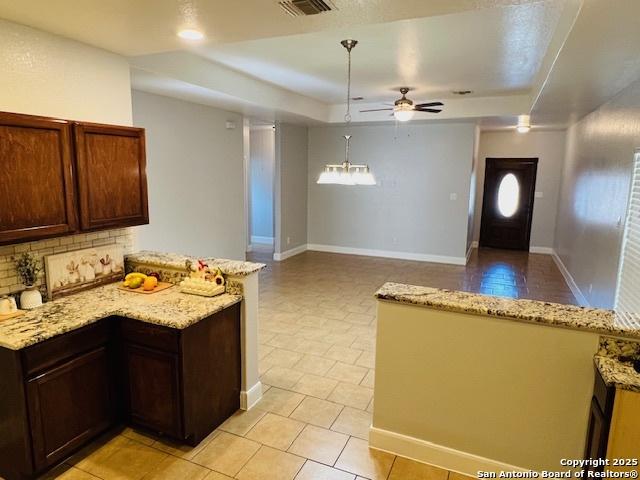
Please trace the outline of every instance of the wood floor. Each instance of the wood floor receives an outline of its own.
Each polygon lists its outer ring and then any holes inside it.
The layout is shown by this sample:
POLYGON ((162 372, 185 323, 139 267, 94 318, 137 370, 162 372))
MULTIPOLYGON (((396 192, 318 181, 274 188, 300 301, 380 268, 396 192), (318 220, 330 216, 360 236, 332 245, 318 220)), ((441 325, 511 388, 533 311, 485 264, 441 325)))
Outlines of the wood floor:
POLYGON ((467 267, 311 252, 307 252, 282 262, 271 262, 269 253, 251 253, 251 259, 265 262, 269 266, 260 275, 259 339, 260 373, 264 388, 264 398, 250 411, 237 413, 195 448, 183 447, 128 429, 110 434, 75 456, 47 477, 67 480, 114 479, 195 479, 218 480, 233 478, 241 480, 363 480, 467 480, 463 475, 367 448, 368 432, 371 421, 375 372, 375 336, 376 328, 374 292, 385 280, 525 298, 571 303, 574 299, 550 256, 486 250, 475 251, 467 267))

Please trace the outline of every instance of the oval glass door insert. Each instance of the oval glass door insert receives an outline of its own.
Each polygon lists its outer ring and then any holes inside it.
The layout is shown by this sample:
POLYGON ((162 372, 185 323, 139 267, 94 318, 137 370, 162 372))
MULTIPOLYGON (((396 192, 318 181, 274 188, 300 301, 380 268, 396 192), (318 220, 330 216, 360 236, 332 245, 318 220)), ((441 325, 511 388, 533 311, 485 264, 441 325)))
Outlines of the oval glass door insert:
POLYGON ((513 216, 517 211, 519 204, 520 188, 518 180, 513 173, 509 173, 503 177, 498 188, 498 210, 501 215, 508 218, 513 216))

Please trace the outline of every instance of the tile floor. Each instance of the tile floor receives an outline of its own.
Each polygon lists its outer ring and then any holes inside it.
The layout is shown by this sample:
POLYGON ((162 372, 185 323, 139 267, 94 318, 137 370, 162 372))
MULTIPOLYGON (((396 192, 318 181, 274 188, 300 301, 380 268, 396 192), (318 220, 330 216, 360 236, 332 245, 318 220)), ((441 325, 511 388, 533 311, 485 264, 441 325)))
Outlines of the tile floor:
POLYGON ((465 476, 367 448, 368 428, 371 422, 375 359, 375 291, 385 280, 523 298, 573 303, 574 299, 550 256, 487 250, 474 251, 467 267, 308 252, 282 262, 271 262, 265 253, 251 253, 252 259, 268 263, 268 268, 260 274, 260 372, 265 390, 264 397, 253 410, 237 413, 195 448, 180 446, 129 429, 110 433, 83 450, 45 477, 69 480, 111 479, 279 480, 423 480, 465 480, 465 476))

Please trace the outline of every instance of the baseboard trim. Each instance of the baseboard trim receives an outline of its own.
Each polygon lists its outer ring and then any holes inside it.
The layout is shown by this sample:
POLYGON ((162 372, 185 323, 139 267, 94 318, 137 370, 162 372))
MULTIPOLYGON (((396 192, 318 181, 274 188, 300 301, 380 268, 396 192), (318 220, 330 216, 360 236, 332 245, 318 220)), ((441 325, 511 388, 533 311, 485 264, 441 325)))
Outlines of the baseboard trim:
POLYGON ((252 234, 251 239, 251 244, 268 245, 273 246, 274 244, 274 238, 272 237, 260 236, 253 236, 252 234))
POLYGON ((457 450, 430 442, 372 426, 370 428, 369 443, 371 447, 404 457, 470 476, 475 477, 479 471, 495 472, 506 471, 530 471, 527 469, 502 462, 457 450))
POLYGON ((581 291, 571 274, 564 264, 559 256, 554 249, 552 256, 553 260, 563 276, 567 284, 580 305, 584 307, 589 307, 590 305, 588 301, 581 291))
POLYGON ((554 253, 554 249, 550 247, 544 247, 532 246, 528 249, 530 253, 541 254, 553 255, 554 253))
POLYGON ((390 258, 397 259, 449 264, 460 265, 466 265, 466 257, 461 257, 445 256, 404 252, 390 251, 337 246, 332 245, 312 244, 308 244, 306 250, 315 251, 365 256, 390 258))
POLYGON ((308 245, 305 244, 280 253, 274 253, 273 256, 274 261, 282 261, 299 254, 304 252, 308 249, 308 245))
POLYGON ((240 409, 244 410, 248 410, 255 406, 262 397, 262 385, 259 381, 252 386, 249 390, 240 392, 240 409))

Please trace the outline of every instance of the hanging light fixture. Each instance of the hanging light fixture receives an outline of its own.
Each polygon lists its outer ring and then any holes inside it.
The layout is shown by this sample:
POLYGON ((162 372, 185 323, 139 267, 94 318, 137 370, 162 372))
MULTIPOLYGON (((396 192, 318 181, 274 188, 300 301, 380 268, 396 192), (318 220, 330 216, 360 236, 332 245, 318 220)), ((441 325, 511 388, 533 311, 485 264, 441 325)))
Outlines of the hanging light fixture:
MULTIPOLYGON (((345 160, 340 164, 327 164, 317 180, 318 184, 360 185, 376 185, 375 179, 368 166, 364 164, 352 164, 349 159, 350 145, 351 135, 344 135, 345 141, 345 160)), ((358 42, 356 40, 348 39, 341 42, 342 46, 348 51, 348 72, 347 95, 347 110, 344 118, 348 125, 351 121, 350 107, 351 95, 351 50, 355 47, 358 42)))

